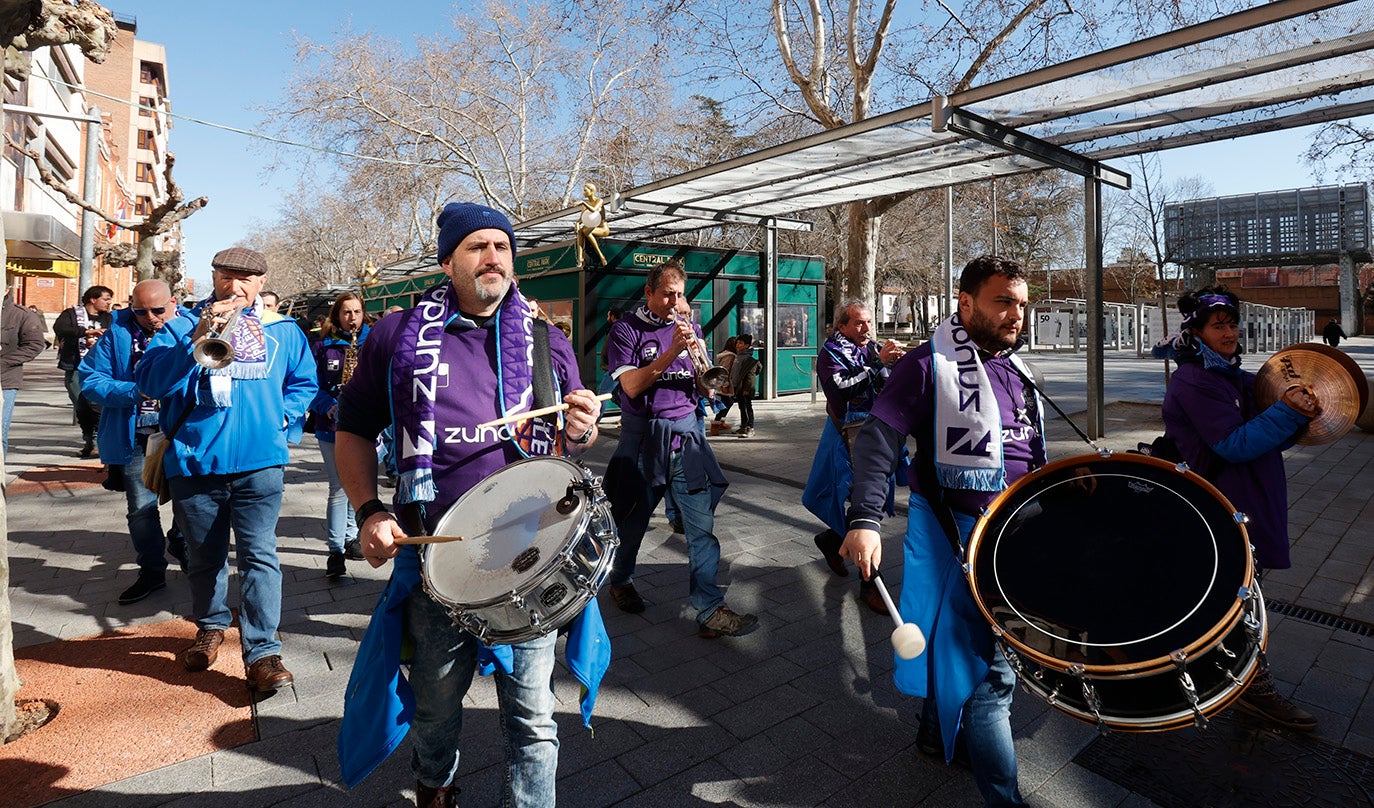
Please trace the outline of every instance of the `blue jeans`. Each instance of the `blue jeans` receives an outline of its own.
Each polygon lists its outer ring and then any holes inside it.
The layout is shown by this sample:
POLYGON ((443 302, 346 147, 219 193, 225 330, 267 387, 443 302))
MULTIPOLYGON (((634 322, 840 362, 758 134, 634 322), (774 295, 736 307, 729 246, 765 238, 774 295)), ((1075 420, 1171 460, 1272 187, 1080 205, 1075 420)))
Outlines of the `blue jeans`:
POLYGON ((227 601, 229 537, 231 526, 236 538, 237 565, 240 577, 240 631, 245 664, 251 664, 261 658, 280 653, 281 644, 276 635, 281 612, 282 578, 277 551, 276 528, 283 491, 283 468, 279 466, 228 475, 183 476, 170 478, 175 516, 185 536, 188 557, 187 574, 192 594, 193 616, 198 628, 227 629, 233 620, 227 601))
POLYGON ((0 433, 0 442, 3 446, 3 451, 4 455, 8 456, 8 434, 12 420, 18 389, 16 388, 7 388, 3 390, 3 420, 2 433, 0 433))
POLYGON ((145 456, 144 448, 134 444, 131 459, 124 467, 127 519, 130 536, 141 572, 164 574, 168 564, 165 553, 164 535, 161 526, 157 494, 144 487, 142 478, 145 456))
MULTIPOLYGON (((410 732, 413 747, 412 768, 418 781, 435 788, 450 785, 458 768, 464 699, 476 670, 480 645, 474 636, 455 627, 446 609, 417 587, 405 604, 406 631, 414 642, 414 655, 408 679, 417 702, 410 732)), ((554 805, 559 742, 553 714, 555 701, 550 682, 554 666, 556 632, 542 638, 510 646, 513 652, 513 673, 507 675, 498 668, 495 674, 506 771, 502 804, 508 808, 541 808, 554 805)))
POLYGON ((330 553, 343 553, 345 541, 355 539, 358 533, 353 509, 350 507, 347 495, 342 486, 335 463, 335 445, 333 441, 319 440, 318 444, 321 452, 328 481, 328 495, 326 516, 327 528, 327 545, 330 553))
POLYGON ((1019 791, 1016 757, 1010 723, 1010 709, 1016 682, 1015 674, 999 649, 994 649, 992 666, 965 704, 961 728, 969 755, 975 782, 987 805, 991 807, 1026 805, 1019 791))
MULTIPOLYGON (((638 479, 642 482, 632 501, 623 501, 626 497, 625 491, 611 492, 613 511, 620 533, 621 544, 616 556, 609 581, 611 585, 622 586, 631 582, 642 540, 652 514, 670 487, 674 504, 683 522, 688 549, 690 598, 699 623, 705 622, 724 601, 724 594, 716 582, 720 556, 720 544, 713 532, 714 522, 710 488, 689 494, 682 466, 681 451, 675 451, 670 459, 668 486, 650 486, 639 467, 638 479)), ((613 458, 612 462, 630 463, 630 458, 613 458)))

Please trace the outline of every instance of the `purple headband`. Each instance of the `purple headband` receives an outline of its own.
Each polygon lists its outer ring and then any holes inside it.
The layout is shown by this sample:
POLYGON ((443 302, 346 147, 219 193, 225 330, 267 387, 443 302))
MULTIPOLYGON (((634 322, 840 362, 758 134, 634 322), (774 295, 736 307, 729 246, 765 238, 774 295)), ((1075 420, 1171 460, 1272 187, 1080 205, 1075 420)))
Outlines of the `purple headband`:
POLYGON ((1197 308, 1183 319, 1182 328, 1191 328, 1196 324, 1201 325, 1212 312, 1219 310, 1228 311, 1238 317, 1238 309, 1232 298, 1226 295, 1218 294, 1205 294, 1197 298, 1197 308))

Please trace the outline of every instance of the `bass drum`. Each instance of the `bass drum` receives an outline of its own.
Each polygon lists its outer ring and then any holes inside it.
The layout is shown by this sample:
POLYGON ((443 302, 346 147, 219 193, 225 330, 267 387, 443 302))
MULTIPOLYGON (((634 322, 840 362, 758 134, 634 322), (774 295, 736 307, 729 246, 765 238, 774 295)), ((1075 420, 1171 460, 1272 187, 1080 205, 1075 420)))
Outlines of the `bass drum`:
POLYGON ((1254 675, 1267 633, 1262 597, 1257 587, 1244 519, 1215 488, 1190 470, 1150 457, 1087 455, 1059 460, 1023 477, 996 498, 969 538, 967 573, 974 597, 1026 688, 1058 709, 1105 729, 1152 732, 1201 723, 1235 699, 1254 675))

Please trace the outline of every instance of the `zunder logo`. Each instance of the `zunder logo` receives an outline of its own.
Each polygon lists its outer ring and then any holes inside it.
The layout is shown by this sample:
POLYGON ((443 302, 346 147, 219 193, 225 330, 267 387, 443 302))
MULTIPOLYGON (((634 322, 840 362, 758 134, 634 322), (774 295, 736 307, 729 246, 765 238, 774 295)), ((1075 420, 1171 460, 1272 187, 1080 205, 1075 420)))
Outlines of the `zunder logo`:
POLYGON ((978 439, 976 445, 972 439, 966 439, 972 431, 965 427, 947 427, 946 432, 946 451, 955 455, 983 457, 989 456, 988 447, 992 437, 990 432, 986 432, 978 439))

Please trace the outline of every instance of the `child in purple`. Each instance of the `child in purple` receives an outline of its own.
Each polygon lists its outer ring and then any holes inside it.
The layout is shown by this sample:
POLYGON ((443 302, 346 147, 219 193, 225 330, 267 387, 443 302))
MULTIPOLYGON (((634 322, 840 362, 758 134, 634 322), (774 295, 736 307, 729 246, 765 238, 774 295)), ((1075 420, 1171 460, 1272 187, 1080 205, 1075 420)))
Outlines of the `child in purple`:
POLYGON ((684 526, 688 546, 690 595, 697 617, 699 635, 708 638, 745 635, 758 626, 756 616, 736 613, 724 604, 724 595, 716 581, 721 548, 714 532, 714 509, 728 484, 705 438, 697 403, 700 396, 692 364, 685 350, 690 342, 701 338, 695 325, 675 317, 674 310, 684 297, 686 276, 680 263, 670 260, 652 269, 646 282, 646 304, 616 321, 609 335, 608 364, 621 389, 621 438, 606 473, 605 484, 621 541, 609 582, 612 599, 623 612, 643 613, 645 606, 632 581, 638 554, 650 517, 670 486, 684 526))

